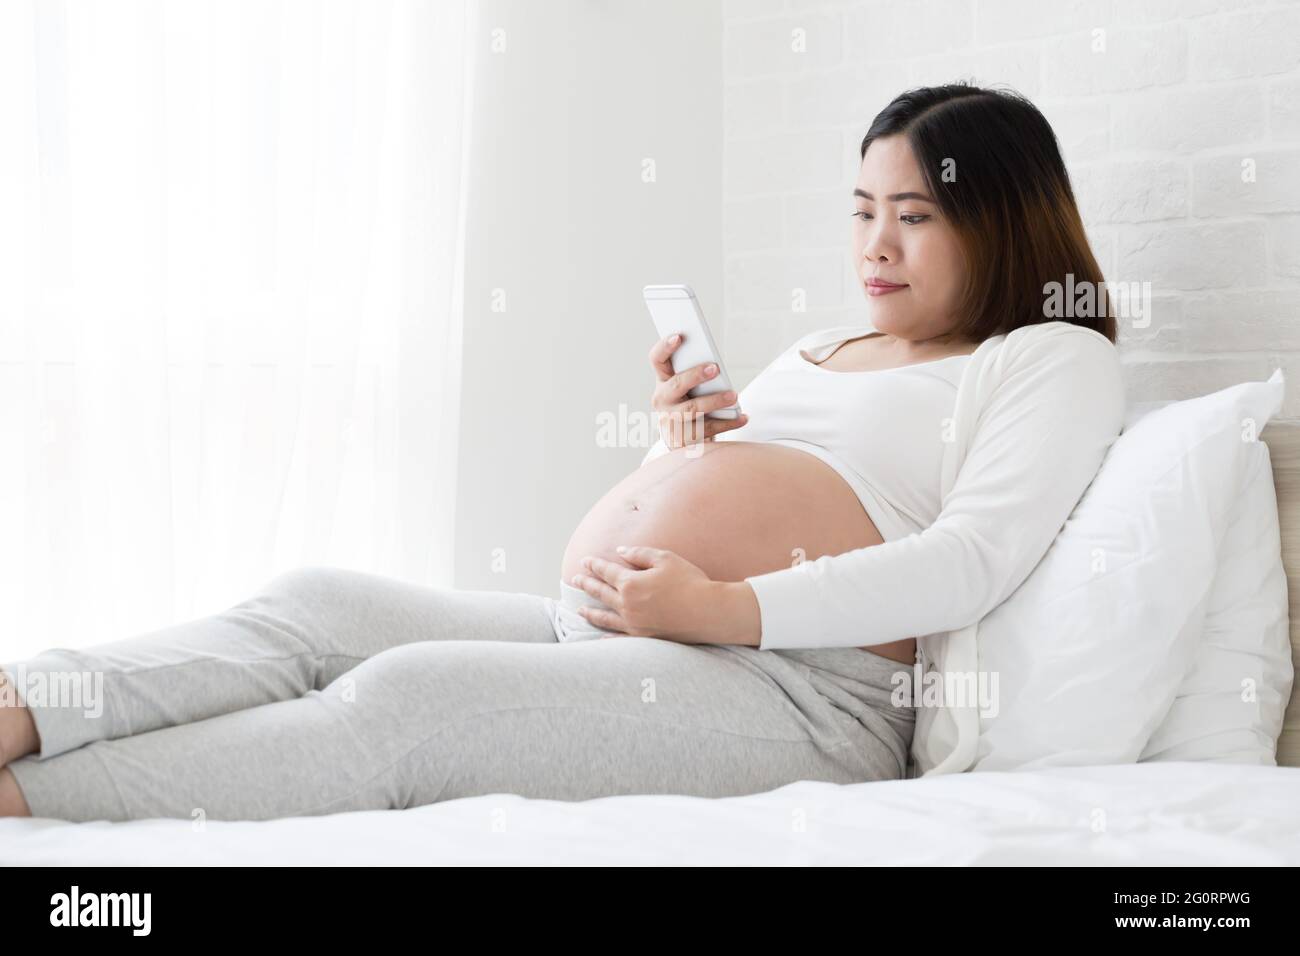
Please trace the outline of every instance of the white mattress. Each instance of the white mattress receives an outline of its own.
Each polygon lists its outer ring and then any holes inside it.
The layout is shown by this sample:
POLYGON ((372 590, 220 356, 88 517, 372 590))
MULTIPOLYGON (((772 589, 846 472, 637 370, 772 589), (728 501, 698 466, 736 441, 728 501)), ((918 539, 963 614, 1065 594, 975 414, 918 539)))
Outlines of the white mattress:
POLYGON ((988 772, 853 785, 800 782, 761 794, 714 800, 677 796, 622 796, 579 802, 532 800, 505 794, 462 799, 401 811, 362 812, 261 822, 209 821, 200 833, 186 819, 73 824, 45 819, 0 819, 0 864, 912 864, 1197 864, 1300 865, 1300 769, 1208 763, 1147 763, 1002 773, 988 772))

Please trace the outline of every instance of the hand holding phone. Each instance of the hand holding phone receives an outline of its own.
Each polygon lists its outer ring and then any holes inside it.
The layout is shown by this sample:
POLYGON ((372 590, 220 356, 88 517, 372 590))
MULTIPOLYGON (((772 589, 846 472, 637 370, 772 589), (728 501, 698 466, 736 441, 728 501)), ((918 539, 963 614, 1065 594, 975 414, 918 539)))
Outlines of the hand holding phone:
MULTIPOLYGON (((682 340, 670 356, 672 372, 678 374, 698 366, 717 365, 717 374, 702 378, 686 392, 687 397, 696 398, 732 391, 732 386, 696 297, 687 285, 647 285, 642 292, 661 341, 675 334, 682 334, 682 340)), ((706 413, 707 419, 736 420, 741 412, 738 404, 730 402, 723 405, 713 405, 706 413)))
MULTIPOLYGON (((704 441, 711 441, 716 434, 745 426, 749 418, 739 409, 736 393, 729 386, 729 381, 705 326, 703 333, 696 327, 694 341, 703 343, 704 361, 692 363, 681 359, 683 349, 689 339, 692 322, 688 319, 685 330, 674 327, 675 319, 666 315, 655 322, 662 335, 651 349, 650 358, 658 380, 651 405, 659 415, 659 431, 664 444, 669 450, 704 441)), ((690 290, 680 286, 647 288, 647 302, 653 317, 660 310, 662 299, 654 294, 660 290, 690 294, 690 290)))

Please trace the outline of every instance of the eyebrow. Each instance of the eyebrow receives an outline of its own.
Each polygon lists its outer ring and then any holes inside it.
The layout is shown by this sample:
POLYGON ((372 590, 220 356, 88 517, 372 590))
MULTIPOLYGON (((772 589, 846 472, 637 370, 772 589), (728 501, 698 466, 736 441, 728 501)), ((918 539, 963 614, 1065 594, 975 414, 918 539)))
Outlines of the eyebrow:
MULTIPOLYGON (((885 198, 891 201, 900 201, 908 199, 914 199, 932 203, 936 202, 929 197, 921 193, 913 192, 903 192, 890 195, 885 198)), ((863 198, 874 201, 875 197, 871 194, 860 189, 855 188, 853 192, 853 196, 863 198)))

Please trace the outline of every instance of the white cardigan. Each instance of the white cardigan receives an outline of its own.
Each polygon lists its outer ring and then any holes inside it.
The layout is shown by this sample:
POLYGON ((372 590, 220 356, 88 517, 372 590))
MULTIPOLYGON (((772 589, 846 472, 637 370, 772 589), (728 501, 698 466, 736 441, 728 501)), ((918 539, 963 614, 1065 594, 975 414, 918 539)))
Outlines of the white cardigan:
MULTIPOLYGON (((1040 561, 1098 471, 1108 448, 1120 434, 1125 414, 1125 392, 1117 348, 1102 334, 1060 320, 1023 327, 982 341, 966 364, 955 399, 953 427, 941 461, 941 512, 930 528, 901 538, 746 578, 759 599, 762 649, 866 646, 917 637, 917 677, 937 671, 940 681, 978 680, 977 634, 979 621, 1013 592, 1040 561)), ((979 730, 979 702, 929 704, 917 700, 912 774, 959 773, 973 764, 979 730)))
MULTIPOLYGON (((919 674, 937 671, 940 679, 954 684, 978 674, 977 632, 979 621, 1016 589, 1039 562, 1095 476, 1108 449, 1121 432, 1125 414, 1125 391, 1117 348, 1102 334, 1060 320, 1023 327, 985 340, 970 357, 959 384, 954 407, 953 438, 943 453, 941 482, 942 510, 933 524, 920 533, 746 578, 759 600, 762 636, 759 649, 862 646, 917 637, 919 674)), ((959 706, 945 700, 928 707, 919 702, 912 751, 914 771, 924 775, 964 771, 974 762, 979 728, 979 703, 973 699, 959 706)))

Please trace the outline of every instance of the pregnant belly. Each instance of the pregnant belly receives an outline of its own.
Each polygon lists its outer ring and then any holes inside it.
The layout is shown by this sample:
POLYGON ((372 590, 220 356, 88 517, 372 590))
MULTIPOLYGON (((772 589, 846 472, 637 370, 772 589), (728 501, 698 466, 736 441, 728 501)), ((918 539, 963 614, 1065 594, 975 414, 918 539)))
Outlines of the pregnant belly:
MULTIPOLYGON (((700 567, 714 580, 731 581, 788 567, 798 562, 882 543, 883 539, 850 486, 826 463, 805 451, 779 444, 723 440, 678 449, 655 459, 623 479, 597 502, 574 530, 562 560, 562 578, 567 582, 582 570, 578 562, 588 554, 624 564, 614 549, 621 544, 650 546, 671 550, 700 567)), ((862 647, 865 651, 909 664, 915 660, 915 639, 862 647)))

